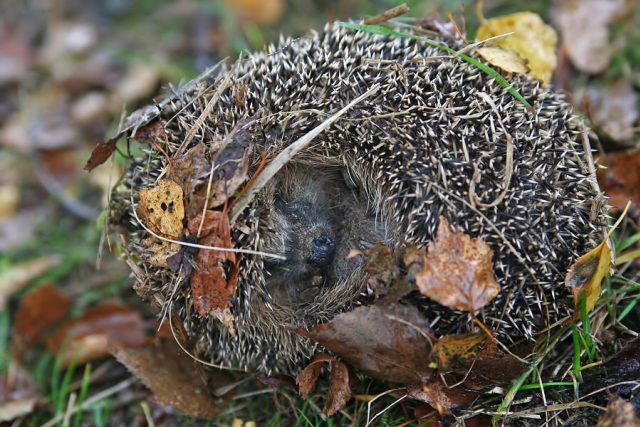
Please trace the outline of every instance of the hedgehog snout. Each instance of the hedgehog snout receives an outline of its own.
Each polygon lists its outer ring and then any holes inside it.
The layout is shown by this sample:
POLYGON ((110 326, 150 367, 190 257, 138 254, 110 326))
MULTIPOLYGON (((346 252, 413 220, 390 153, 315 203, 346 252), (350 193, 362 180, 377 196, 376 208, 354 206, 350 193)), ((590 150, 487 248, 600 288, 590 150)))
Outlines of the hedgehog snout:
POLYGON ((320 267, 325 267, 331 264, 335 254, 336 245, 334 240, 330 237, 326 235, 322 235, 315 237, 312 241, 310 255, 307 259, 307 262, 312 265, 320 267))

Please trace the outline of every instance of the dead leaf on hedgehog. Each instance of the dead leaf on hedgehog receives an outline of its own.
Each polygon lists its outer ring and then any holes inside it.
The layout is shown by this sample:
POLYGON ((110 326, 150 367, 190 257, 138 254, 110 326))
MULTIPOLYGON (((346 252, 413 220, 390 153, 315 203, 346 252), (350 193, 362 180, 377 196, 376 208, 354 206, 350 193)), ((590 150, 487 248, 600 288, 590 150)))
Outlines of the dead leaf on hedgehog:
MULTIPOLYGON (((136 268, 137 291, 150 297, 161 313, 171 312, 181 322, 191 344, 186 350, 206 364, 264 373, 297 375, 314 355, 332 347, 296 331, 337 330, 340 323, 369 327, 364 319, 394 303, 418 314, 428 337, 465 337, 481 323, 493 336, 501 354, 517 342, 533 342, 536 334, 558 321, 572 318, 573 308, 570 290, 560 285, 570 264, 597 245, 606 222, 585 128, 562 95, 526 77, 513 77, 509 84, 526 102, 526 106, 491 75, 457 56, 443 56, 441 45, 455 51, 463 45, 449 34, 428 34, 437 43, 424 43, 422 38, 370 33, 328 24, 323 31, 299 40, 287 40, 189 84, 190 91, 178 91, 142 124, 164 120, 164 131, 141 157, 134 160, 112 198, 114 209, 110 221, 122 235, 129 264, 136 268), (401 262, 404 248, 432 246, 444 221, 467 238, 481 241, 491 250, 483 255, 495 282, 472 283, 453 299, 470 298, 471 303, 442 305, 444 292, 422 294, 416 289, 402 299, 374 305, 390 295, 400 297, 403 292, 384 292, 388 285, 407 281, 406 271, 372 276, 366 257, 348 254, 365 253, 379 241, 401 262), (180 237, 170 239, 155 233, 137 217, 135 208, 141 190, 157 186, 171 168, 171 161, 202 145, 209 173, 199 172, 184 197, 186 203, 200 185, 218 189, 222 204, 212 208, 207 190, 200 209, 187 207, 180 237), (194 259, 207 250, 214 254, 210 265, 229 287, 221 293, 230 315, 224 318, 200 308, 188 281, 206 268, 194 259), (183 254, 176 268, 157 267, 139 256, 149 236, 181 245, 183 254), (212 213, 226 231, 204 245, 193 240, 194 222, 212 213), (220 144, 237 130, 243 122, 245 145, 220 144)), ((429 350, 409 317, 395 325, 384 315, 376 326, 392 327, 429 350)), ((486 338, 472 360, 495 355, 494 340, 486 338)), ((443 384, 417 378, 418 387, 441 391, 443 384)), ((423 366, 418 371, 424 377, 434 374, 423 366)), ((420 29, 403 27, 397 31, 420 33, 420 29)), ((424 354, 424 364, 438 363, 424 354)), ((469 370, 468 359, 458 368, 469 370)))

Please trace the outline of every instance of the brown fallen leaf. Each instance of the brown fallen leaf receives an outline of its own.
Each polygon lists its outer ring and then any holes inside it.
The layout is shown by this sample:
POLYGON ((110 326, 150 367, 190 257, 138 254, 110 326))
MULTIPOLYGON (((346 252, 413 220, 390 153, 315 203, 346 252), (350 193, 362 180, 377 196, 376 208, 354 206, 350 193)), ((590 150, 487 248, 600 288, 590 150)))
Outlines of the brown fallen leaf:
POLYGON ((326 354, 319 353, 315 355, 311 362, 296 376, 296 383, 299 388, 299 392, 302 397, 306 399, 313 390, 322 371, 323 363, 329 363, 331 371, 324 411, 330 416, 334 414, 343 408, 351 397, 351 381, 348 369, 346 365, 332 357, 326 354))
POLYGON ((640 427, 640 419, 636 414, 634 406, 629 402, 621 398, 616 398, 608 404, 605 412, 598 420, 597 427, 640 427))
POLYGON ((515 52, 527 61, 528 74, 536 79, 549 83, 557 64, 556 50, 557 38, 555 30, 544 23, 540 16, 532 12, 521 12, 498 17, 484 21, 478 29, 476 37, 479 40, 484 40, 507 33, 513 32, 513 34, 495 40, 495 45, 515 52))
POLYGON ((526 366, 520 360, 509 354, 502 353, 494 340, 490 340, 484 332, 469 334, 444 336, 440 338, 434 347, 434 353, 439 373, 450 383, 461 383, 466 389, 481 392, 487 391, 497 385, 507 384, 519 376, 524 370, 526 366))
POLYGON ((318 379, 322 371, 323 363, 332 361, 334 359, 330 356, 322 353, 318 353, 313 357, 311 361, 296 377, 296 383, 298 387, 299 394, 306 399, 315 388, 318 379))
POLYGON ((599 169, 598 180, 604 189, 606 194, 609 198, 608 203, 616 208, 620 210, 624 209, 629 200, 634 204, 635 212, 640 210, 640 152, 621 151, 617 152, 607 153, 606 160, 607 169, 599 169))
POLYGON ((139 193, 139 202, 136 210, 139 216, 148 228, 152 230, 156 233, 168 238, 177 239, 181 236, 183 228, 183 220, 185 216, 183 197, 183 192, 180 186, 173 181, 166 179, 160 179, 156 186, 142 189, 139 193))
POLYGON ((565 278, 565 285, 572 290, 574 297, 574 302, 576 309, 576 316, 579 316, 580 310, 580 301, 584 293, 586 300, 586 312, 589 313, 595 306, 601 292, 601 283, 605 276, 609 273, 612 262, 612 243, 608 236, 601 244, 586 254, 577 259, 570 268, 565 278))
POLYGON ((207 181, 210 170, 210 164, 205 155, 207 151, 205 144, 201 142, 196 145, 185 153, 174 157, 170 163, 167 172, 167 178, 172 180, 178 184, 182 188, 184 196, 187 216, 191 218, 202 212, 205 202, 207 181), (204 186, 205 194, 202 194, 204 186))
POLYGON ((47 346, 53 353, 63 352, 62 366, 66 367, 74 360, 79 364, 108 355, 109 344, 123 346, 139 346, 146 342, 143 321, 139 313, 122 304, 110 302, 106 302, 98 306, 91 308, 79 317, 71 320, 60 327, 57 332, 47 340, 47 346))
POLYGON ((339 361, 333 361, 331 364, 331 371, 329 387, 324 410, 330 417, 343 408, 350 399, 352 395, 350 383, 350 377, 348 369, 346 365, 339 361))
POLYGON ((0 375, 0 422, 7 422, 28 414, 32 412, 39 397, 38 387, 35 382, 29 375, 16 361, 12 361, 7 371, 0 375))
POLYGON ((12 266, 3 272, 0 276, 0 310, 4 309, 9 296, 43 274, 48 270, 59 263, 61 259, 61 255, 50 255, 34 259, 12 266))
POLYGON ((164 121, 160 120, 155 120, 137 129, 132 137, 132 139, 136 140, 142 143, 152 144, 162 142, 164 141, 165 129, 165 125, 164 121))
POLYGON ((98 166, 102 164, 112 155, 116 148, 117 138, 112 138, 97 145, 93 150, 91 154, 84 167, 86 171, 90 172, 98 166))
POLYGON ((575 67, 584 72, 591 74, 596 74, 605 70, 609 62, 614 50, 610 43, 609 31, 608 26, 625 8, 625 0, 567 0, 560 2, 554 2, 555 6, 550 13, 560 31, 562 38, 562 45, 575 67))
POLYGON ((124 365, 149 388, 158 402, 164 405, 170 405, 190 416, 211 418, 217 416, 225 407, 232 396, 228 393, 222 398, 215 397, 210 391, 209 385, 217 389, 221 389, 233 382, 219 370, 206 370, 182 351, 173 339, 161 339, 156 342, 142 346, 134 347, 113 346, 110 350, 117 360, 124 365))
MULTIPOLYGON (((234 334, 233 317, 229 309, 230 298, 234 296, 237 288, 239 269, 239 259, 234 252, 200 249, 196 256, 196 267, 191 275, 191 289, 194 308, 199 316, 213 315, 228 328, 230 333, 234 334), (232 264, 228 272, 227 263, 232 264)), ((225 212, 207 210, 198 243, 203 245, 227 248, 233 247, 231 240, 229 220, 225 212)), ((199 215, 189 221, 188 230, 193 236, 197 235, 203 215, 199 215)))
POLYGON ((405 257, 405 264, 408 268, 408 276, 410 280, 414 280, 421 293, 442 305, 455 309, 468 311, 472 314, 481 309, 500 292, 500 286, 494 278, 492 258, 493 252, 486 243, 479 238, 473 239, 464 233, 456 231, 450 226, 444 217, 440 217, 440 224, 438 228, 436 239, 428 245, 428 251, 408 248, 405 257))
POLYGON ((71 307, 71 300, 65 295, 52 285, 48 284, 39 287, 26 294, 21 300, 15 316, 15 329, 16 339, 20 340, 22 344, 28 346, 34 343, 45 331, 63 318, 68 312, 71 307))
POLYGON ((428 366, 428 359, 431 349, 431 339, 435 339, 428 322, 413 305, 391 304, 387 306, 365 306, 336 316, 329 322, 318 325, 305 334, 354 366, 377 378, 396 383, 409 384, 419 382, 433 372, 428 366))

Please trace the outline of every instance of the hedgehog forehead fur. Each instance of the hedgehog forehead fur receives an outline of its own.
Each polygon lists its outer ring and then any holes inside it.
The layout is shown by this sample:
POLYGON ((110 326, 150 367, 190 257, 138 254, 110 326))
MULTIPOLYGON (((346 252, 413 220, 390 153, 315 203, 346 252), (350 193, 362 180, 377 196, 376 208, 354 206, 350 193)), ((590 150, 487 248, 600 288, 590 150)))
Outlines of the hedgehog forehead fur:
MULTIPOLYGON (((175 100, 166 128, 166 150, 170 154, 179 147, 211 99, 223 76, 231 75, 232 84, 221 93, 204 125, 198 129, 192 143, 215 141, 229 133, 238 122, 252 116, 259 117, 252 126, 249 177, 256 169, 264 152, 270 158, 377 83, 380 91, 357 105, 322 134, 273 179, 231 225, 234 246, 260 250, 286 250, 288 212, 276 200, 305 206, 317 216, 301 224, 301 229, 332 223, 323 230, 336 242, 334 258, 318 280, 310 282, 315 291, 300 304, 283 303, 274 287, 290 285, 264 257, 242 255, 238 293, 232 304, 236 332, 233 337, 216 319, 193 316, 188 288, 180 284, 186 279, 167 270, 140 264, 147 275, 144 289, 163 305, 173 297, 173 306, 196 342, 197 355, 213 362, 271 373, 295 373, 318 347, 284 325, 310 327, 369 300, 365 273, 358 261, 343 261, 350 249, 365 248, 379 240, 394 248, 408 243, 424 246, 435 237, 440 215, 456 228, 487 242, 494 251, 494 271, 503 291, 478 315, 505 342, 532 337, 538 330, 570 313, 570 300, 561 282, 568 266, 580 254, 593 247, 604 222, 604 214, 593 205, 599 195, 583 147, 583 128, 562 95, 526 78, 512 78, 512 84, 533 105, 531 112, 482 71, 433 47, 411 39, 369 34, 328 25, 323 32, 298 40, 281 40, 279 44, 235 63, 197 94, 186 94, 175 100), (513 147, 511 178, 506 185, 508 143, 513 147)), ((438 334, 465 332, 471 327, 468 314, 450 310, 424 298, 416 300, 438 334)), ((151 151, 130 170, 121 198, 127 199, 130 189, 153 185, 167 160, 151 151)), ((130 218, 128 252, 139 254, 144 231, 130 218)), ((436 35, 432 37, 452 45, 456 43, 436 35)), ((304 244, 289 244, 296 250, 304 244)))

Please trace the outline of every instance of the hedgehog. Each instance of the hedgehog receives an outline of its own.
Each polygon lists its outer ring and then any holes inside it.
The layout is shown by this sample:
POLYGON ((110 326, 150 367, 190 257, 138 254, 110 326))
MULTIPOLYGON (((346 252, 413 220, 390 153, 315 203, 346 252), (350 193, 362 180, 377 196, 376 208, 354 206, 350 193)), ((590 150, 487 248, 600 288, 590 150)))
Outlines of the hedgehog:
MULTIPOLYGON (((348 256, 352 250, 362 251, 379 242, 395 250, 411 245, 423 247, 434 239, 441 217, 458 230, 485 241, 493 251, 494 273, 502 291, 476 315, 504 343, 531 340, 548 326, 571 315, 574 304, 562 281, 573 260, 596 245, 606 223, 584 124, 574 114, 564 95, 525 76, 509 76, 511 85, 530 103, 526 106, 489 75, 468 62, 414 38, 377 34, 327 24, 323 30, 298 39, 281 38, 276 45, 214 70, 153 107, 164 130, 131 166, 112 200, 127 208, 113 221, 125 237, 126 253, 137 265, 137 291, 180 318, 195 356, 216 365, 271 374, 296 374, 321 347, 297 332, 295 328, 310 328, 354 307, 375 301, 361 258, 348 256), (292 158, 230 222, 234 248, 284 255, 285 261, 254 253, 240 254, 237 292, 230 301, 233 331, 216 317, 195 315, 186 275, 169 268, 151 265, 140 256, 148 235, 131 213, 132 194, 159 181, 174 154, 204 143, 206 162, 214 161, 223 171, 225 154, 220 154, 220 143, 242 124, 248 129, 246 180, 259 172, 263 159, 271 160, 330 116, 376 85, 379 90, 357 104, 316 137, 309 146, 292 158)), ((469 313, 446 308, 429 299, 416 297, 406 303, 418 304, 436 334, 465 333, 474 327, 469 313)), ((399 23, 399 31, 422 35, 457 50, 463 43, 449 34, 399 23)))

